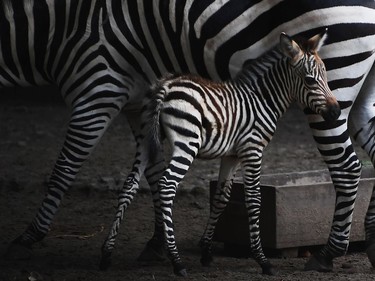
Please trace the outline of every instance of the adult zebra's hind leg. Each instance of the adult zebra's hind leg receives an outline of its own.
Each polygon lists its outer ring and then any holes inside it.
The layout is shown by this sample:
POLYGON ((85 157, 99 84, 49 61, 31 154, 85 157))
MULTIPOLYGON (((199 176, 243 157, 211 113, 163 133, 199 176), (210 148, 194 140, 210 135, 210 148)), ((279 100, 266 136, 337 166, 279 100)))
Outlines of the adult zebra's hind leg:
MULTIPOLYGON (((375 167, 375 65, 374 65, 368 75, 363 85, 360 93, 351 111, 349 118, 349 129, 355 141, 366 151, 370 158, 373 166, 375 167)), ((367 254, 373 267, 375 267, 375 188, 374 186, 366 215, 364 224, 365 224, 367 254)))
MULTIPOLYGON (((116 238, 119 232, 119 229, 127 209, 136 195, 139 189, 139 182, 144 171, 144 167, 148 162, 140 160, 137 156, 131 172, 128 176, 123 188, 118 197, 118 206, 112 226, 104 243, 103 242, 100 264, 100 269, 105 270, 111 265, 111 256, 114 249, 116 238)), ((142 257, 137 259, 144 261, 160 261, 165 259, 164 254, 164 239, 161 219, 161 215, 159 198, 159 194, 157 190, 157 180, 155 183, 153 177, 146 172, 146 177, 150 186, 153 199, 155 215, 155 231, 153 236, 142 253, 142 257)), ((153 171, 158 171, 157 173, 161 176, 164 170, 164 158, 148 166, 147 169, 153 171)))
MULTIPOLYGON (((124 184, 123 188, 118 197, 118 206, 112 226, 106 239, 102 247, 102 252, 100 264, 100 269, 105 270, 111 265, 111 255, 114 249, 116 238, 119 232, 119 229, 127 209, 136 195, 139 189, 139 182, 144 172, 147 161, 142 157, 136 157, 136 159, 131 172, 128 176, 124 184)), ((159 195, 157 188, 157 180, 155 183, 153 177, 148 174, 146 169, 146 177, 150 186, 153 199, 155 215, 155 231, 152 239, 146 245, 147 252, 143 251, 142 261, 156 261, 164 260, 164 242, 160 208, 159 195)), ((164 170, 164 158, 147 166, 147 169, 153 171, 158 171, 157 174, 161 176, 164 170)), ((143 151, 144 154, 147 151, 143 151)))
POLYGON ((106 239, 102 246, 102 253, 100 263, 100 269, 103 270, 107 269, 111 263, 111 255, 114 248, 116 238, 118 234, 120 226, 127 208, 131 203, 135 196, 139 188, 139 182, 144 171, 145 166, 147 165, 147 160, 142 161, 140 156, 137 151, 137 156, 132 169, 125 182, 121 192, 119 193, 118 200, 118 206, 112 226, 106 239))
POLYGON ((146 262, 151 261, 161 261, 165 259, 164 243, 164 237, 161 211, 159 190, 158 189, 158 183, 166 168, 163 150, 151 152, 153 153, 154 160, 153 164, 147 167, 145 171, 145 175, 150 187, 152 197, 155 216, 155 222, 154 233, 151 239, 147 243, 145 247, 139 256, 137 260, 146 262))
POLYGON ((220 171, 219 173, 218 182, 215 193, 214 197, 212 199, 210 211, 210 216, 208 221, 206 227, 205 231, 200 241, 201 253, 201 264, 204 266, 209 266, 213 260, 212 255, 212 241, 218 219, 224 210, 230 198, 231 191, 233 179, 239 164, 239 159, 235 157, 228 156, 221 159, 220 171))
POLYGON ((141 178, 144 173, 147 180, 150 186, 153 199, 155 214, 155 234, 148 244, 150 252, 143 254, 147 255, 149 260, 160 260, 164 259, 163 254, 163 233, 161 223, 161 219, 159 197, 157 189, 158 181, 165 170, 164 157, 162 148, 157 151, 150 151, 149 139, 144 135, 148 133, 148 129, 142 130, 139 117, 141 113, 137 112, 127 112, 127 118, 137 143, 137 149, 132 169, 126 180, 122 189, 118 196, 118 206, 112 226, 106 239, 102 246, 102 254, 100 264, 100 270, 106 270, 111 265, 111 255, 114 249, 116 238, 119 232, 119 229, 127 209, 136 195, 139 189, 139 183, 141 178))
POLYGON ((92 111, 90 106, 83 106, 83 108, 75 108, 72 113, 69 123, 66 138, 48 183, 48 189, 44 199, 35 217, 24 233, 13 241, 7 251, 6 257, 12 259, 30 258, 31 254, 31 246, 35 243, 42 240, 48 232, 53 219, 59 208, 61 202, 65 194, 69 189, 75 180, 76 176, 85 160, 89 157, 113 119, 116 117, 120 110, 121 106, 120 101, 118 105, 113 103, 110 107, 105 107, 100 104, 90 104, 97 109, 92 111))

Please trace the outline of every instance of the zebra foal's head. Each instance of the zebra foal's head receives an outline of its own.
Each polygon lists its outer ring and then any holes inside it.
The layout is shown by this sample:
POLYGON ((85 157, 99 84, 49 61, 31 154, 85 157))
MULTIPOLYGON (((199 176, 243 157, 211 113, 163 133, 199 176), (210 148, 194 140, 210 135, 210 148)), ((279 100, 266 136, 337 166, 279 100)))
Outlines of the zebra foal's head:
POLYGON ((323 62, 317 53, 323 44, 326 37, 326 29, 325 31, 312 37, 307 40, 303 40, 303 39, 295 41, 283 32, 280 36, 280 48, 283 54, 288 57, 293 73, 294 84, 293 89, 293 94, 295 99, 314 112, 321 115, 326 121, 332 122, 338 119, 341 113, 340 107, 335 97, 332 93, 328 85, 327 77, 327 73, 323 62))

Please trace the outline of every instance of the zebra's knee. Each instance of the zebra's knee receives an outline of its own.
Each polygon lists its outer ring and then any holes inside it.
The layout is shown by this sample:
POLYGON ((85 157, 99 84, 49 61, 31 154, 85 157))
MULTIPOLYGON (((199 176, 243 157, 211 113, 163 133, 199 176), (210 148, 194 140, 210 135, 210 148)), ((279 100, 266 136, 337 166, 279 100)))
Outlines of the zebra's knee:
POLYGON ((335 186, 336 190, 340 189, 344 189, 351 188, 352 192, 356 192, 361 175, 362 165, 360 161, 356 155, 354 151, 349 155, 348 155, 347 159, 341 166, 337 167, 338 166, 332 167, 329 164, 328 166, 331 176, 333 183, 335 186))

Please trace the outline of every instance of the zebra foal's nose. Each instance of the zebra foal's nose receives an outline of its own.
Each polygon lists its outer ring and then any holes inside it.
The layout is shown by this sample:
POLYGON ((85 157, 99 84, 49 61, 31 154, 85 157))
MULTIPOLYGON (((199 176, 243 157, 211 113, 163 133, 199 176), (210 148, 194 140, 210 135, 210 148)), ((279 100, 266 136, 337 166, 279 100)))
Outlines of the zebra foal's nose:
POLYGON ((341 113, 341 109, 338 103, 336 102, 332 104, 328 104, 321 114, 324 120, 328 122, 332 122, 336 121, 339 117, 341 113))

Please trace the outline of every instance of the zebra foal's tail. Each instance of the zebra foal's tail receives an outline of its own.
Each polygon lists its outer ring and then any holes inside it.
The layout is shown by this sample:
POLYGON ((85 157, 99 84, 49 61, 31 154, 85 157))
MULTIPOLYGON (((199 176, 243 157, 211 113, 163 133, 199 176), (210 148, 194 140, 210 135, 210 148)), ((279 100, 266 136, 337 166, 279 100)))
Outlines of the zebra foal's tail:
POLYGON ((150 147, 149 146, 151 159, 154 154, 153 152, 160 150, 162 145, 163 135, 162 129, 160 125, 160 115, 167 92, 167 90, 165 86, 165 82, 169 79, 176 77, 176 74, 168 74, 153 84, 147 99, 147 104, 145 109, 147 118, 145 119, 147 120, 145 125, 148 129, 146 137, 148 138, 150 147))

